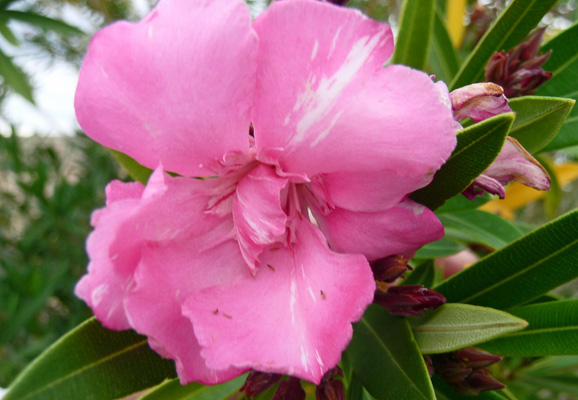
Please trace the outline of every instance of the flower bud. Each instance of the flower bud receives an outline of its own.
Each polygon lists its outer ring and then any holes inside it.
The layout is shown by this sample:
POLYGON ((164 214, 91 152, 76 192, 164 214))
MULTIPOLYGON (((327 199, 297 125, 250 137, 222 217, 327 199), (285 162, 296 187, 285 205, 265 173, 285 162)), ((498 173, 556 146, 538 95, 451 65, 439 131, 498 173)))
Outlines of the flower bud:
POLYGON ((343 377, 343 372, 338 366, 333 369, 326 372, 322 379, 320 383, 316 388, 316 400, 345 400, 345 395, 344 386, 342 382, 337 377, 343 377))
POLYGON ((371 267, 373 271, 375 280, 381 282, 391 283, 402 276, 408 270, 413 270, 413 268, 407 264, 409 261, 402 255, 395 255, 385 258, 379 259, 371 263, 371 267))
POLYGON ((487 369, 476 369, 468 378, 458 383, 450 384, 456 391, 466 394, 473 395, 477 395, 481 392, 504 389, 506 386, 494 378, 490 376, 491 372, 487 369))
POLYGON ((457 352, 455 356, 458 362, 460 362, 470 368, 478 369, 487 367, 503 359, 503 357, 490 353, 478 348, 474 347, 467 347, 469 348, 462 349, 457 352))
POLYGON ((486 66, 485 71, 485 77, 488 82, 493 82, 503 87, 506 96, 510 98, 533 94, 539 86, 551 78, 552 73, 544 71, 541 67, 550 56, 551 50, 544 54, 538 54, 545 28, 537 30, 525 41, 521 43, 507 52, 502 51, 494 54, 486 66))
POLYGON ((270 388, 281 380, 282 375, 278 374, 273 374, 265 373, 257 371, 251 371, 246 380, 244 384, 239 391, 242 392, 244 391, 247 398, 251 399, 270 388))
POLYGON ((444 304, 446 300, 444 296, 434 290, 426 288, 420 285, 410 285, 406 286, 395 286, 391 287, 385 292, 378 292, 375 294, 374 303, 379 304, 386 308, 391 315, 408 316, 423 316, 424 312, 430 311, 444 304))
POLYGON ((291 377, 289 379, 281 382, 272 399, 273 400, 304 400, 306 397, 306 393, 302 387, 299 379, 291 377))
POLYGON ((485 82, 468 85, 452 91, 450 97, 454 119, 458 122, 465 118, 469 118, 475 122, 479 122, 499 114, 512 111, 508 105, 508 101, 504 94, 502 87, 490 82, 485 82))

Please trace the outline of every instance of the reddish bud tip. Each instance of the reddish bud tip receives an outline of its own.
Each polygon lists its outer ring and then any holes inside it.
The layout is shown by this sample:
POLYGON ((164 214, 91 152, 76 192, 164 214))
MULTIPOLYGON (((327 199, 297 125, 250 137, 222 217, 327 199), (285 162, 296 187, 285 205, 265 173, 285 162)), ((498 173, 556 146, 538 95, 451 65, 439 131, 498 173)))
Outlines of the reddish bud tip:
POLYGON ((455 358, 456 356, 457 361, 462 363, 468 367, 476 369, 483 368, 487 367, 503 359, 503 357, 490 353, 478 348, 474 347, 467 347, 469 348, 462 349, 457 352, 455 358))
POLYGON ((272 399, 273 400, 304 400, 306 397, 306 393, 302 387, 299 379, 290 377, 289 380, 283 381, 281 382, 272 399))
POLYGON ((552 77, 551 72, 544 71, 541 67, 547 60, 550 55, 550 51, 544 54, 538 54, 545 28, 537 30, 525 41, 521 43, 507 52, 502 51, 493 55, 486 66, 485 71, 486 81, 495 83, 503 87, 505 95, 510 98, 533 94, 542 84, 552 77))
POLYGON ((257 371, 251 371, 246 380, 244 384, 239 391, 241 392, 245 392, 246 397, 249 399, 253 398, 263 392, 270 388, 281 380, 282 375, 276 374, 270 374, 257 371))
POLYGON ((374 299, 374 303, 379 304, 386 308, 392 315, 407 316, 423 316, 424 312, 430 311, 444 304, 446 300, 444 296, 434 290, 426 288, 420 285, 409 285, 407 286, 394 286, 389 288, 385 293, 381 292, 377 292, 374 299))
POLYGON ((409 261, 402 255, 396 255, 376 260, 371 265, 374 275, 375 281, 382 282, 391 283, 402 276, 408 270, 413 270, 411 266, 407 265, 409 261))

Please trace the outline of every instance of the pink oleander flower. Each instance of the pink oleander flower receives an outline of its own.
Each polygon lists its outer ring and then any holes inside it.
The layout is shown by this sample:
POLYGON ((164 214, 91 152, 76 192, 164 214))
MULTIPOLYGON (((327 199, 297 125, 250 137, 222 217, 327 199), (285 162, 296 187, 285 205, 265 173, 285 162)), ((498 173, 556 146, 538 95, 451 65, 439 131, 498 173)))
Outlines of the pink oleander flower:
POLYGON ((92 215, 93 232, 88 239, 89 272, 77 285, 76 294, 88 303, 101 323, 114 330, 133 329, 148 337, 151 348, 175 361, 181 382, 197 381, 208 384, 226 381, 250 369, 288 375, 319 383, 326 372, 335 367, 352 336, 351 323, 360 319, 366 307, 373 301, 376 285, 369 262, 396 254, 409 255, 422 245, 443 237, 443 227, 430 210, 408 199, 408 194, 428 184, 455 147, 455 128, 447 88, 424 73, 401 66, 383 67, 393 52, 393 36, 388 25, 371 20, 356 11, 312 0, 287 0, 274 3, 252 23, 248 7, 240 0, 163 0, 141 23, 115 23, 94 36, 81 71, 75 102, 79 124, 88 135, 105 146, 122 151, 154 171, 146 186, 136 183, 111 182, 107 188, 107 205, 92 215))

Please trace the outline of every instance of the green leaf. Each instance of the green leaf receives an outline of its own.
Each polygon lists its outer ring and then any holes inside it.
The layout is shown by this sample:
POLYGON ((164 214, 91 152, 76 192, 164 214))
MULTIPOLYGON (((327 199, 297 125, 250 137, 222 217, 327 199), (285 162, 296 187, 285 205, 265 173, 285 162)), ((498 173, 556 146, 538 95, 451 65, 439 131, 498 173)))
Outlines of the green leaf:
POLYGON ((477 196, 474 200, 470 200, 463 196, 459 195, 454 197, 450 199, 442 206, 436 210, 436 215, 440 215, 443 213, 452 213, 476 209, 493 199, 489 194, 485 193, 483 195, 477 196))
POLYGON ((459 243, 451 239, 445 237, 439 240, 428 244, 419 249, 415 254, 415 258, 423 259, 434 258, 446 257, 457 253, 467 248, 467 246, 461 243, 459 243))
POLYGON ((427 186, 413 193, 410 197, 415 201, 424 205, 433 210, 441 206, 449 199, 459 194, 469 186, 475 178, 481 174, 495 159, 501 150, 508 132, 514 121, 514 113, 504 113, 473 125, 457 133, 457 145, 450 157, 435 175, 433 181, 427 186))
POLYGON ((16 20, 30 24, 45 30, 50 30, 65 35, 81 35, 85 33, 78 28, 68 24, 62 21, 51 18, 31 12, 14 10, 0 10, 0 17, 10 19, 16 20))
POLYGON ((96 400, 117 399, 159 384, 167 378, 174 378, 176 375, 173 361, 163 359, 148 347, 146 338, 131 331, 116 332, 104 328, 96 319, 92 318, 64 336, 47 350, 23 371, 19 377, 13 382, 3 400, 33 400, 92 399, 96 400))
POLYGON ((20 45, 18 40, 14 35, 9 27, 8 27, 6 19, 0 17, 0 34, 11 44, 15 46, 16 46, 20 45))
POLYGON ((572 109, 575 102, 574 100, 564 98, 529 96, 526 96, 510 100, 509 105, 516 114, 516 118, 509 134, 519 141, 526 150, 531 153, 535 153, 551 142, 558 132, 572 109))
POLYGON ((431 354, 448 352, 474 345, 505 334, 523 329, 528 325, 524 320, 502 311, 489 308, 462 304, 446 304, 433 311, 426 313, 425 317, 412 318, 410 322, 415 338, 423 354, 431 354))
POLYGON ((400 17, 399 33, 396 40, 394 53, 392 59, 392 64, 401 64, 422 70, 424 69, 428 53, 431 34, 433 28, 434 4, 433 0, 422 0, 418 7, 413 0, 404 0, 400 17))
POLYGON ((462 65, 456 76, 450 85, 451 90, 484 80, 484 72, 485 66, 494 52, 510 49, 524 40, 530 32, 550 9, 557 0, 513 0, 510 4, 500 15, 496 21, 484 35, 467 59, 462 65))
POLYGON ((435 277, 435 272, 434 261, 431 259, 423 262, 415 268, 415 269, 409 276, 409 277, 401 282, 402 285, 422 285, 429 288, 433 286, 434 281, 435 277))
POLYGON ((129 174, 133 179, 141 183, 146 185, 149 178, 153 171, 148 168, 143 166, 133 159, 127 155, 118 151, 111 149, 109 150, 117 161, 129 174))
MULTIPOLYGON (((544 44, 541 49, 542 53, 552 49, 552 54, 543 67, 547 71, 552 71, 553 77, 542 86, 538 90, 537 94, 547 96, 565 97, 574 99, 578 99, 578 23, 559 34, 544 44)), ((561 128, 559 133, 542 151, 550 151, 578 145, 578 108, 574 107, 572 111, 561 128)))
POLYGON ((414 400, 427 399, 434 400, 435 398, 425 363, 410 330, 407 320, 401 317, 392 316, 382 307, 372 304, 366 311, 362 320, 354 325, 354 332, 352 341, 346 351, 347 357, 353 367, 354 371, 370 394, 378 400, 389 399, 395 400, 402 399, 410 399, 414 400))
POLYGON ((550 189, 545 194, 543 205, 544 210, 548 218, 553 218, 557 213, 563 194, 561 186, 554 168, 554 165, 551 159, 541 155, 536 155, 536 159, 545 169, 550 177, 550 189))
POLYGON ((469 243, 483 244, 493 249, 499 249, 522 236, 522 232, 507 221, 493 214, 479 210, 472 210, 450 214, 446 213, 438 216, 445 228, 446 237, 465 241, 469 243))
POLYGON ((429 60, 431 71, 436 77, 436 78, 445 82, 450 82, 458 71, 459 67, 458 59, 444 22, 437 7, 436 7, 433 24, 433 33, 430 47, 429 60))
POLYGON ((197 383, 193 383, 183 386, 177 378, 163 384, 138 400, 224 400, 239 392, 240 388, 246 380, 247 375, 242 375, 230 381, 218 385, 210 386, 204 385, 197 383))
POLYGON ((3 79, 3 83, 13 89, 18 94, 31 103, 34 104, 33 94, 33 90, 27 75, 23 70, 12 61, 12 58, 0 51, 0 74, 3 79))
POLYGON ((473 400, 471 399, 480 400, 504 400, 507 399, 495 391, 485 392, 480 393, 476 396, 467 395, 463 394, 457 392, 453 389, 444 381, 437 375, 435 375, 431 378, 435 388, 435 392, 438 400, 473 400))
POLYGON ((529 323, 528 330, 511 334, 483 344, 481 347, 491 352, 502 355, 531 357, 557 355, 578 355, 578 299, 535 304, 510 310, 512 314, 524 319, 529 323))
POLYGON ((570 376, 548 377, 538 377, 534 376, 530 377, 522 376, 518 377, 518 379, 530 385, 534 386, 534 392, 546 389, 549 389, 556 393, 561 393, 573 396, 571 397, 550 397, 553 398, 568 398, 575 399, 578 394, 578 378, 574 375, 568 375, 570 376))
POLYGON ((578 210, 561 217, 526 235, 507 246, 485 257, 475 264, 448 279, 435 288, 447 298, 448 302, 458 302, 486 306, 499 309, 507 309, 530 301, 569 281, 578 277, 578 270, 575 266, 578 255, 578 210))

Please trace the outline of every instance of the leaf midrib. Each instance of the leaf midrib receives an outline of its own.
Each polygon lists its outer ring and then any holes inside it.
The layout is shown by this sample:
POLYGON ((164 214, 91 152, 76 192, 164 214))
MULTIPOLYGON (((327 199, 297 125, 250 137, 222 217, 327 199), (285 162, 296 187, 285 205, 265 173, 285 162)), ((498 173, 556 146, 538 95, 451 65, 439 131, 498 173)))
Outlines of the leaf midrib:
POLYGON ((366 327, 372 335, 376 338, 378 343, 385 350, 389 357, 390 361, 394 362, 394 363, 403 374, 403 375, 410 384, 417 389, 418 392, 422 395, 424 399, 428 399, 427 395, 421 391, 421 390, 410 378, 394 356, 389 349, 383 342, 378 334, 368 322, 365 318, 362 318, 361 321, 366 327))
POLYGON ((562 253, 571 247, 578 243, 578 239, 575 240, 566 245, 562 247, 558 250, 554 252, 549 254, 547 257, 543 258, 538 261, 519 271, 514 274, 512 274, 505 278, 500 280, 498 284, 493 285, 475 293, 474 295, 464 299, 460 300, 460 302, 465 303, 473 299, 481 297, 481 295, 497 288, 504 285, 508 282, 542 264, 548 260, 562 253))
POLYGON ((83 367, 76 370, 58 379, 54 380, 47 384, 28 394, 21 398, 23 400, 28 399, 39 393, 47 390, 62 383, 63 382, 74 377, 91 368, 105 363, 130 351, 146 344, 148 340, 144 339, 136 343, 121 350, 99 359, 95 362, 88 364, 83 367))
POLYGON ((489 324, 485 324, 466 326, 441 326, 437 327, 429 325, 425 326, 429 329, 425 329, 418 327, 412 330, 415 332, 425 333, 430 332, 458 332, 474 330, 487 329, 499 328, 516 327, 520 327, 525 325, 521 322, 511 321, 513 322, 506 322, 489 324))
POLYGON ((561 102, 556 106, 551 108, 546 112, 542 113, 535 117, 529 119, 517 125, 514 123, 510 132, 510 137, 515 132, 519 130, 525 129, 531 125, 535 122, 556 112, 564 108, 564 106, 568 104, 567 102, 561 102))

